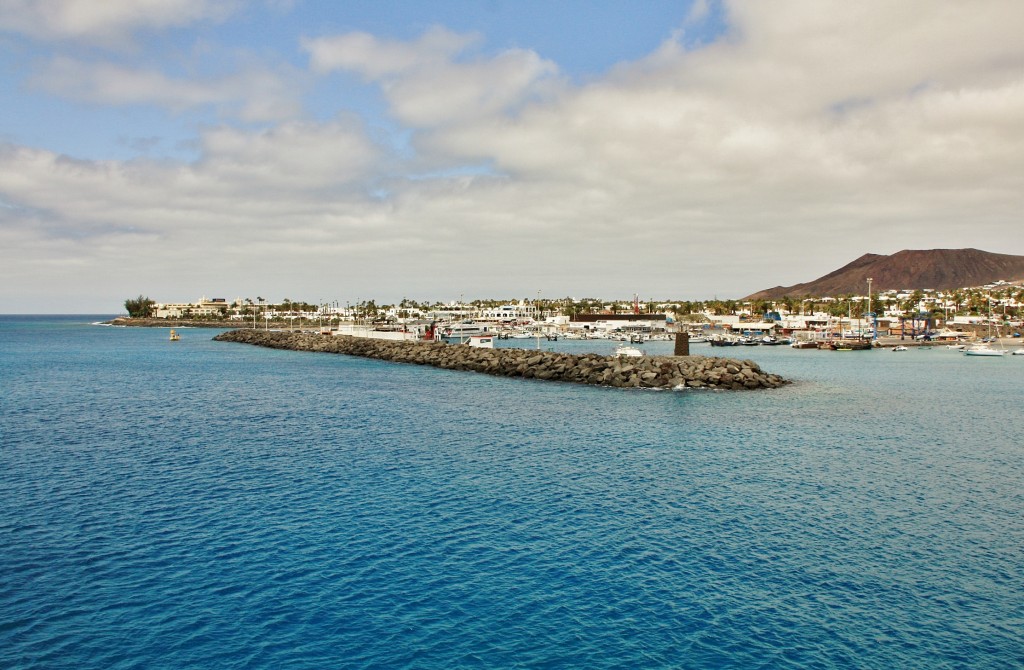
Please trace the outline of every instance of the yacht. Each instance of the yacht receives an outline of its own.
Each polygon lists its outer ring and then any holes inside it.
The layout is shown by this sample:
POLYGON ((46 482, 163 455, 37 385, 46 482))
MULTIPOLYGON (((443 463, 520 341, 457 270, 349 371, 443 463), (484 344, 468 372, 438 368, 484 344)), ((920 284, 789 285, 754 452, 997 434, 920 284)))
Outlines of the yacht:
POLYGON ((963 350, 964 355, 969 356, 1003 356, 1006 352, 1000 349, 996 349, 985 343, 982 343, 963 350))
POLYGON ((442 336, 447 339, 465 339, 475 335, 479 335, 490 334, 490 325, 471 321, 466 321, 450 324, 442 329, 442 336))
POLYGON ((630 346, 627 344, 622 344, 615 349, 615 356, 620 358, 627 357, 643 357, 644 355, 643 351, 634 346, 630 346))

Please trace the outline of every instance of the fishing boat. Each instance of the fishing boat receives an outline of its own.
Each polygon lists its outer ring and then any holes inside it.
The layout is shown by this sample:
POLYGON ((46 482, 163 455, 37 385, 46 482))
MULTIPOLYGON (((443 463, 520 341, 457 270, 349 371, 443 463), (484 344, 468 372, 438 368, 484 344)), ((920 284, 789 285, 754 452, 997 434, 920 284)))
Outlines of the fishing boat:
POLYGON ((869 340, 853 339, 839 339, 829 342, 827 346, 822 348, 831 348, 832 350, 839 351, 872 350, 872 344, 869 340))
POLYGON ((179 335, 176 331, 172 329, 169 334, 169 340, 173 342, 181 340, 179 335))

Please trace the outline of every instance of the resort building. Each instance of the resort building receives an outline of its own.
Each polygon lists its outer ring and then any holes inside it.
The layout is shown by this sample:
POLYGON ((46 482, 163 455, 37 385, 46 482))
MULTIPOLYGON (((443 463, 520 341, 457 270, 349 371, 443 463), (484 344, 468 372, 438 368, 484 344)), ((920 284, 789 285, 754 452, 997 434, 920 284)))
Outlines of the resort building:
POLYGON ((194 303, 156 303, 153 307, 152 316, 156 318, 181 318, 215 316, 227 316, 229 311, 242 303, 240 297, 233 303, 229 303, 223 298, 215 298, 209 299, 204 296, 194 303))

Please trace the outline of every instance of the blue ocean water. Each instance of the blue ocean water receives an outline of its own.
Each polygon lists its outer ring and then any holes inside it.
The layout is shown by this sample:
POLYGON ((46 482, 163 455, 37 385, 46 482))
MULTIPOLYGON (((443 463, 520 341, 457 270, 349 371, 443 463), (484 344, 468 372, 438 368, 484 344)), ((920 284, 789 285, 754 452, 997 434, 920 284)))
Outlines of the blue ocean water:
MULTIPOLYGON (((807 352, 782 347, 729 349, 797 382, 763 393, 628 391, 484 376, 340 356, 279 351, 210 341, 216 330, 184 329, 180 343, 169 343, 166 330, 91 326, 99 317, 4 317, 0 325, 0 668, 1012 668, 1024 666, 1024 392, 1024 357, 967 358, 949 351, 807 352)), ((577 351, 612 349, 606 342, 558 342, 542 346, 577 351)), ((671 343, 655 343, 648 353, 669 353, 671 343)))

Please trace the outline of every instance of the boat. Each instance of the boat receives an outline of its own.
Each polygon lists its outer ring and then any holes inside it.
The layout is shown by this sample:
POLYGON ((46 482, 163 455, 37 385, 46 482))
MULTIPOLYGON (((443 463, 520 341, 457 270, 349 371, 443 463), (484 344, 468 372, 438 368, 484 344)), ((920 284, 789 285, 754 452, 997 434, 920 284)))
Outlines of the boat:
POLYGON ((1006 352, 1000 349, 995 349, 986 343, 982 343, 963 350, 964 355, 969 356, 991 356, 989 357, 1003 356, 1006 352))
POLYGON ((708 337, 701 335, 691 335, 689 338, 689 343, 704 343, 708 342, 708 337))
POLYGON ((963 350, 964 355, 971 356, 1002 357, 1006 352, 1004 348, 996 349, 991 346, 990 342, 998 342, 998 328, 993 336, 992 331, 992 321, 991 300, 989 300, 989 336, 981 340, 981 342, 963 350))
POLYGON ((169 340, 173 342, 181 340, 179 335, 176 331, 172 329, 170 332, 169 336, 169 340))
POLYGON ((720 336, 714 336, 709 339, 710 346, 737 346, 739 343, 737 339, 727 336, 720 336))
POLYGON ((870 340, 850 339, 839 339, 829 342, 824 348, 829 348, 836 351, 872 350, 872 344, 870 340))
POLYGON ((892 348, 892 351, 896 352, 903 351, 908 351, 908 347, 901 345, 897 345, 892 348))
POLYGON ((1024 355, 1024 348, 1021 349, 1013 350, 1012 355, 1024 355))
POLYGON ((464 339, 474 335, 490 334, 490 326, 472 321, 464 321, 459 323, 453 323, 443 328, 442 332, 442 336, 447 339, 464 339))
POLYGON ((790 343, 789 347, 796 349, 817 349, 818 345, 816 341, 810 340, 795 340, 790 343))
POLYGON ((627 357, 643 357, 644 355, 643 351, 636 347, 625 344, 616 347, 614 355, 619 358, 627 357))
POLYGON ((467 342, 468 346, 476 348, 494 348, 494 336, 490 335, 474 335, 469 337, 467 342))

